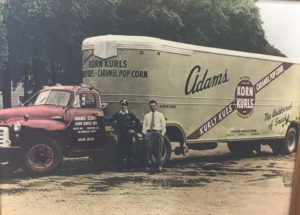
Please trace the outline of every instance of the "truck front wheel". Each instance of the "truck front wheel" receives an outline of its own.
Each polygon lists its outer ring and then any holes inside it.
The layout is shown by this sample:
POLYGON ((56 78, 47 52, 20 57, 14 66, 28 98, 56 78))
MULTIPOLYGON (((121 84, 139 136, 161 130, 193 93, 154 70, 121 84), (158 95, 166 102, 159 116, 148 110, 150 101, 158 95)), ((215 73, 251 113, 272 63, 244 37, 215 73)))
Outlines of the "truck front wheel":
POLYGON ((60 164, 62 160, 62 151, 61 147, 57 142, 55 139, 49 138, 44 138, 40 140, 35 142, 27 147, 24 154, 25 162, 25 168, 31 172, 33 173, 40 174, 48 173, 54 171, 60 164))

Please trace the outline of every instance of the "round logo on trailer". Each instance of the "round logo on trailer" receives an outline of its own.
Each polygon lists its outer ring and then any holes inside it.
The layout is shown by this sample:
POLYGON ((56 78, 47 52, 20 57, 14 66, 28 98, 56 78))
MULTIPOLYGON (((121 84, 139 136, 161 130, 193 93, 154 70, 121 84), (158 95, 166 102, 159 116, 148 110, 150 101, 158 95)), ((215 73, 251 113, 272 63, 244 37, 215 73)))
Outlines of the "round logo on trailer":
POLYGON ((244 80, 240 81, 236 88, 235 93, 236 108, 239 114, 240 113, 242 115, 248 115, 253 110, 255 102, 255 92, 253 84, 248 80, 244 80))

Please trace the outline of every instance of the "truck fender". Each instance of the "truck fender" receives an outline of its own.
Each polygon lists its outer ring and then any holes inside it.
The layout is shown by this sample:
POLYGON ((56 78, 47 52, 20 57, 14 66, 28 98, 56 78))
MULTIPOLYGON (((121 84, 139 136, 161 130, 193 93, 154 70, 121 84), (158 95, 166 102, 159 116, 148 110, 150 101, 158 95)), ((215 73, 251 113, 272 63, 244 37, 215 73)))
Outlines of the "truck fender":
POLYGON ((59 144, 61 144, 63 154, 64 153, 65 153, 67 141, 67 138, 65 134, 66 125, 64 123, 60 122, 56 122, 45 120, 34 120, 34 122, 32 121, 29 125, 27 124, 20 124, 22 125, 21 130, 17 133, 18 137, 18 143, 24 147, 28 146, 34 142, 34 141, 41 140, 47 138, 55 140, 59 144))
POLYGON ((31 128, 35 128, 50 131, 62 131, 66 129, 67 125, 64 123, 59 121, 49 120, 27 120, 29 121, 22 120, 24 121, 19 121, 22 127, 25 126, 23 127, 31 128))

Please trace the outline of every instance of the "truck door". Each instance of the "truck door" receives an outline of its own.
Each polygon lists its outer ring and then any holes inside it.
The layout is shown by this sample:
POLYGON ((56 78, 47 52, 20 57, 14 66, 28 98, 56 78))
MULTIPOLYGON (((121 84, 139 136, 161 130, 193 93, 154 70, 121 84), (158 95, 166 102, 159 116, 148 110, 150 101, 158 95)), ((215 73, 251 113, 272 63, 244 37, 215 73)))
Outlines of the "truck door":
POLYGON ((82 93, 76 93, 75 98, 71 107, 68 114, 69 122, 69 126, 68 130, 70 142, 70 147, 75 151, 84 151, 97 149, 104 148, 105 138, 105 129, 101 119, 94 114, 100 111, 97 106, 97 102, 96 95, 91 92, 84 92, 82 93))

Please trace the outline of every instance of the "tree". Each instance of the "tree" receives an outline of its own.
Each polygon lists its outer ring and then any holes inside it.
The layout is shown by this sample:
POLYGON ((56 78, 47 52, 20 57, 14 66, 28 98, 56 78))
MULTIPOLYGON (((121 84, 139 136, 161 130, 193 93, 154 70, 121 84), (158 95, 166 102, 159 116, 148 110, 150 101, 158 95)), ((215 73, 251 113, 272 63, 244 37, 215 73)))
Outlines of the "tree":
MULTIPOLYGON (((15 86, 19 81, 23 83, 25 90, 25 96, 39 89, 42 85, 54 84, 61 80, 65 83, 73 84, 80 82, 81 77, 79 72, 71 73, 70 71, 75 68, 80 71, 80 61, 74 61, 73 53, 80 53, 80 42, 71 34, 75 34, 74 25, 76 21, 76 17, 72 17, 75 13, 80 14, 77 10, 77 5, 70 1, 66 1, 62 2, 57 0, 21 0, 8 0, 4 10, 6 14, 3 20, 4 25, 7 32, 5 36, 8 45, 7 47, 8 53, 5 67, 3 80, 12 80, 15 86)), ((6 85, 4 91, 10 92, 10 81, 5 81, 6 85)), ((10 94, 3 99, 8 103, 3 107, 9 107, 10 94)))
POLYGON ((0 4, 0 83, 0 91, 2 91, 3 99, 3 106, 6 107, 10 107, 10 102, 11 104, 10 98, 11 93, 10 91, 11 87, 8 82, 10 80, 10 76, 5 74, 7 74, 7 68, 8 50, 7 31, 6 25, 4 21, 5 17, 5 10, 4 12, 5 3, 1 1, 0 4))
POLYGON ((2 79, 5 85, 3 90, 5 107, 10 107, 10 84, 12 79, 13 86, 21 81, 25 89, 25 97, 39 89, 44 85, 52 85, 57 83, 73 85, 81 83, 81 44, 84 38, 98 35, 111 34, 139 35, 159 37, 165 39, 205 46, 277 55, 282 56, 280 52, 266 41, 258 10, 254 4, 254 0, 130 0, 28 0, 7 0, 0 7, 0 60, 2 79))
POLYGON ((259 10, 255 5, 255 1, 247 0, 184 0, 178 1, 174 0, 170 0, 174 6, 175 5, 182 20, 185 28, 183 37, 183 41, 189 43, 206 46, 242 51, 276 55, 280 56, 284 56, 281 52, 269 44, 265 38, 265 34, 262 28, 262 22, 260 17, 259 10))
MULTIPOLYGON (((5 69, 5 63, 7 60, 8 51, 7 49, 8 45, 7 44, 7 37, 6 39, 7 31, 6 26, 4 22, 4 15, 3 11, 4 7, 4 3, 0 1, 0 77, 2 77, 3 69, 4 67, 5 69)), ((0 83, 0 87, 2 84, 4 83, 0 83)), ((1 91, 2 89, 2 87, 1 87, 0 88, 1 91)))
POLYGON ((132 35, 136 35, 153 36, 171 40, 181 40, 183 27, 182 19, 176 11, 160 0, 142 0, 138 1, 130 0, 122 0, 117 10, 117 15, 120 19, 120 20, 117 26, 118 32, 119 34, 132 35))

